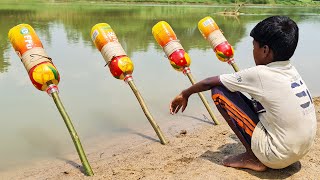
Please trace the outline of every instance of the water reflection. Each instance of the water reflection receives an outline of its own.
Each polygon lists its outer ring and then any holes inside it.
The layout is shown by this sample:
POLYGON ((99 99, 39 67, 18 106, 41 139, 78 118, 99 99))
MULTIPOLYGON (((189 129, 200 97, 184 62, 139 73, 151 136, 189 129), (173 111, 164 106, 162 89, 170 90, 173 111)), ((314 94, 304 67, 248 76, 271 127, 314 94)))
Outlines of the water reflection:
MULTIPOLYGON (((245 8, 241 11, 251 15, 244 15, 237 18, 216 15, 215 12, 223 11, 225 7, 212 7, 148 6, 144 7, 136 6, 131 7, 125 6, 112 7, 95 5, 91 6, 72 6, 64 5, 43 7, 31 6, 26 7, 6 6, 0 5, 0 59, 1 119, 3 128, 0 132, 0 141, 2 145, 0 152, 0 169, 10 164, 23 164, 25 160, 47 156, 59 156, 67 151, 73 152, 73 147, 68 133, 51 99, 44 93, 37 91, 32 85, 23 66, 8 41, 7 34, 10 28, 20 23, 27 23, 33 26, 42 41, 47 52, 51 56, 61 75, 60 95, 79 134, 84 139, 83 144, 85 148, 89 146, 89 139, 98 135, 124 134, 138 127, 145 129, 151 128, 146 119, 129 87, 124 83, 112 77, 108 69, 103 67, 105 63, 91 41, 89 34, 91 27, 97 23, 106 22, 111 25, 121 43, 135 64, 134 78, 137 85, 149 106, 150 111, 161 126, 174 118, 168 114, 168 104, 172 97, 182 89, 190 85, 188 79, 181 74, 174 71, 169 64, 162 50, 156 43, 151 33, 152 26, 161 20, 166 20, 173 28, 185 49, 190 55, 192 59, 191 69, 195 78, 199 80, 211 76, 234 71, 226 64, 218 61, 207 42, 202 38, 197 28, 198 21, 204 17, 209 15, 213 17, 223 31, 228 40, 236 48, 235 57, 240 68, 245 68, 253 65, 252 54, 252 40, 248 35, 253 26, 259 21, 272 14, 285 14, 297 21, 300 28, 300 41, 293 62, 301 73, 309 87, 313 95, 320 95, 320 88, 317 84, 315 76, 319 76, 315 69, 319 63, 317 55, 317 44, 320 40, 317 31, 320 27, 320 16, 309 16, 319 14, 318 9, 296 8, 279 8, 253 9, 245 8)), ((190 102, 186 115, 198 118, 202 118, 205 111, 200 100, 195 95, 190 102)), ((206 97, 211 103, 209 93, 205 93, 206 97)))

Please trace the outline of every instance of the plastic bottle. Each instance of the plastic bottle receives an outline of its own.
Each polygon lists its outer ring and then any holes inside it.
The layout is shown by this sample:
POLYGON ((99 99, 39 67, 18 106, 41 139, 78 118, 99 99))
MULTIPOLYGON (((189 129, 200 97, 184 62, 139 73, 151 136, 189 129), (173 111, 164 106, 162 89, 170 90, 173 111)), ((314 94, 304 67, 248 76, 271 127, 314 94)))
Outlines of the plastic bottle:
POLYGON ((222 33, 220 29, 214 20, 210 17, 205 17, 199 21, 198 26, 199 30, 205 39, 208 40, 214 51, 215 52, 218 59, 224 62, 226 62, 232 59, 234 55, 234 51, 233 48, 228 42, 222 33))
POLYGON ((48 89, 48 88, 52 89, 52 86, 48 86, 53 84, 53 85, 57 86, 60 80, 60 75, 50 58, 45 51, 41 42, 39 38, 34 30, 30 25, 26 24, 20 24, 12 28, 11 28, 8 34, 8 37, 13 47, 23 63, 28 73, 30 79, 34 86, 38 89, 44 91, 48 89))
POLYGON ((133 73, 134 67, 133 63, 127 55, 123 49, 110 25, 106 23, 99 23, 92 27, 91 32, 91 36, 92 40, 97 48, 101 53, 106 62, 109 67, 111 74, 116 78, 122 80, 129 76, 133 73))
POLYGON ((158 43, 163 49, 166 55, 170 61, 171 66, 176 70, 179 71, 184 71, 185 69, 186 68, 190 66, 191 60, 189 56, 184 50, 182 46, 176 36, 173 30, 170 25, 166 22, 165 21, 161 21, 154 25, 152 29, 152 33, 154 37, 158 43))

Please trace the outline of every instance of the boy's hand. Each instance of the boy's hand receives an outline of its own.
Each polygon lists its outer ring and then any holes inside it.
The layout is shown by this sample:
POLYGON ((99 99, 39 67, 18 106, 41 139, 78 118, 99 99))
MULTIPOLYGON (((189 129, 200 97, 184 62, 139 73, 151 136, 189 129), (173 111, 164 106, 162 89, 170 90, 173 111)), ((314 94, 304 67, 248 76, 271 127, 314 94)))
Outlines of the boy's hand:
POLYGON ((180 94, 174 98, 172 102, 170 104, 170 113, 172 114, 176 114, 180 109, 182 106, 182 112, 184 111, 187 106, 188 101, 188 97, 183 96, 182 93, 180 94))

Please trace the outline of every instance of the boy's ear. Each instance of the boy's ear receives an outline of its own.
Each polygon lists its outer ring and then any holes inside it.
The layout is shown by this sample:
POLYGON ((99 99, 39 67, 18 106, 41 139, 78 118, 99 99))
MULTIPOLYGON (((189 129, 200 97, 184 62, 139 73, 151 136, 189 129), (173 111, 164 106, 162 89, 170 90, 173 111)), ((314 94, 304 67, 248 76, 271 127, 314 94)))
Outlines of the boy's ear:
POLYGON ((268 45, 264 45, 263 47, 263 51, 266 56, 269 52, 270 50, 270 49, 268 45))
POLYGON ((273 54, 272 50, 268 45, 264 45, 263 47, 263 51, 264 57, 271 60, 272 62, 273 60, 273 54))

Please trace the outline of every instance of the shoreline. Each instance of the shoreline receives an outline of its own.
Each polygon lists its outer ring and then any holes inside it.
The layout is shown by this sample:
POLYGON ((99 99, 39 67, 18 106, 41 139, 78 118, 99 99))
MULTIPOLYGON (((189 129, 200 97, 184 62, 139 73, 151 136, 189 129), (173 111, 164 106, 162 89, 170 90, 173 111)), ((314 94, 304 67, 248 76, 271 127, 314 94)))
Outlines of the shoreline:
MULTIPOLYGON (((25 6, 37 4, 48 5, 48 6, 55 5, 80 6, 97 5, 106 6, 104 5, 119 6, 129 6, 127 5, 134 6, 178 6, 185 7, 183 6, 190 7, 226 7, 233 8, 238 7, 239 4, 243 4, 243 3, 236 4, 232 3, 219 4, 219 3, 196 2, 164 2, 158 1, 160 2, 148 1, 74 1, 62 2, 64 1, 58 2, 49 2, 51 1, 46 2, 42 1, 43 2, 23 2, 19 2, 19 5, 15 2, 9 1, 0 1, 0 4, 5 5, 12 5, 25 6)), ((285 7, 292 8, 319 8, 320 6, 320 2, 313 2, 315 3, 288 4, 244 4, 243 7, 241 8, 287 8, 285 7)))
POLYGON ((149 129, 141 134, 120 137, 110 142, 106 142, 105 137, 99 137, 95 138, 90 147, 85 148, 90 162, 95 175, 91 177, 84 176, 81 166, 80 160, 75 152, 66 155, 62 157, 58 157, 36 162, 30 166, 4 172, 0 172, 0 176, 6 179, 149 179, 153 180, 162 179, 263 179, 287 179, 302 179, 300 178, 312 179, 320 176, 320 138, 319 133, 320 127, 320 96, 313 99, 316 107, 318 126, 318 131, 314 145, 310 152, 298 162, 284 169, 278 170, 269 169, 262 173, 246 170, 225 167, 220 163, 224 156, 243 152, 244 148, 227 124, 218 115, 221 125, 214 126, 209 119, 194 117, 193 115, 181 116, 177 116, 177 120, 170 122, 163 127, 170 142, 168 145, 161 145, 152 129, 149 129), (181 124, 191 116, 191 124, 181 124))
MULTIPOLYGON (((142 126, 132 127, 128 128, 124 127, 128 132, 118 134, 116 133, 110 136, 105 134, 94 137, 90 137, 86 139, 82 139, 82 144, 85 152, 94 172, 95 172, 94 163, 102 158, 111 158, 116 155, 128 153, 130 151, 135 151, 139 147, 147 146, 151 144, 155 144, 161 147, 167 145, 162 145, 154 130, 152 128, 149 122, 145 118, 145 124, 142 126)), ((6 179, 25 179, 30 177, 32 179, 36 178, 45 179, 51 176, 55 179, 60 176, 60 169, 70 169, 70 171, 82 177, 86 177, 83 173, 81 162, 69 136, 65 138, 70 142, 63 153, 56 154, 56 157, 50 156, 41 157, 25 161, 24 166, 22 162, 1 169, 0 176, 6 179), (44 170, 44 172, 38 172, 44 170)), ((174 116, 170 115, 165 117, 159 118, 166 122, 157 121, 166 138, 170 143, 172 138, 179 136, 181 132, 191 133, 202 127, 203 125, 214 126, 214 122, 210 118, 209 114, 205 109, 201 107, 198 113, 191 113, 178 114, 174 116)), ((220 114, 215 114, 219 117, 220 117, 220 114)), ((217 112, 216 108, 214 111, 217 112)))

